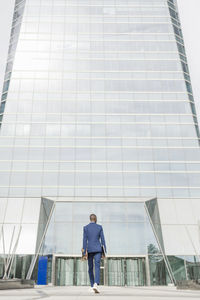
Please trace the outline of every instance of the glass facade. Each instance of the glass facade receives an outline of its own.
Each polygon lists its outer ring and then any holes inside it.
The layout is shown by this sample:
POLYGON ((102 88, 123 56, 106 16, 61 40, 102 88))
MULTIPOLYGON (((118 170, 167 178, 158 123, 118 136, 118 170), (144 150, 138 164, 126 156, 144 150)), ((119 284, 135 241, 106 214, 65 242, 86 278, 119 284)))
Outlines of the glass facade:
MULTIPOLYGON (((25 224, 13 214, 14 206, 26 220, 27 236, 33 240, 27 247, 17 248, 16 255, 26 254, 30 255, 36 253, 48 223, 48 214, 39 213, 40 198, 45 197, 56 201, 55 209, 51 218, 42 251, 49 255, 58 254, 67 255, 51 263, 68 273, 69 268, 83 268, 78 259, 82 227, 87 221, 88 207, 97 212, 98 218, 104 227, 111 257, 110 270, 117 268, 122 275, 113 281, 111 273, 107 282, 120 282, 124 284, 167 284, 172 277, 198 276, 198 263, 185 257, 199 257, 200 203, 200 136, 187 61, 176 0, 16 0, 15 5, 5 77, 0 106, 0 197, 5 213, 0 211, 0 220, 3 230, 7 227, 7 248, 11 240, 13 227, 9 227, 9 217, 13 224, 25 224), (139 261, 140 254, 149 260, 149 269, 142 273, 143 257, 139 261), (157 197, 156 208, 152 204, 144 206, 145 201, 157 197), (23 207, 27 200, 31 203, 26 212, 23 207), (159 249, 154 255, 147 250, 159 249), (123 241, 119 247, 118 234, 123 241), (35 236, 29 235, 33 227, 35 236), (134 276, 138 271, 140 275, 136 280, 134 276), (37 221, 30 221, 37 214, 37 221), (127 236, 133 236, 134 244, 127 236), (67 228, 68 236, 64 237, 67 228)), ((81 275, 75 279, 55 274, 55 283, 87 282, 85 275, 81 275)), ((3 247, 0 243, 1 253, 5 255, 3 247)))
POLYGON ((27 0, 16 2, 1 106, 2 118, 0 137, 1 147, 0 154, 1 196, 15 197, 50 196, 99 196, 196 197, 200 195, 200 159, 198 127, 178 13, 172 1, 162 0, 106 0, 60 0, 27 0))
POLYGON ((47 254, 54 253, 70 255, 79 255, 82 246, 83 224, 88 224, 88 215, 94 211, 98 217, 98 222, 103 225, 104 230, 106 233, 106 240, 110 255, 114 256, 118 256, 122 254, 126 256, 133 255, 147 255, 148 251, 148 246, 152 244, 157 247, 157 243, 144 208, 144 204, 139 202, 92 202, 88 201, 80 202, 76 201, 70 202, 57 202, 55 208, 44 243, 43 250, 43 254, 47 254), (129 236, 133 237, 130 239, 127 237, 129 236))

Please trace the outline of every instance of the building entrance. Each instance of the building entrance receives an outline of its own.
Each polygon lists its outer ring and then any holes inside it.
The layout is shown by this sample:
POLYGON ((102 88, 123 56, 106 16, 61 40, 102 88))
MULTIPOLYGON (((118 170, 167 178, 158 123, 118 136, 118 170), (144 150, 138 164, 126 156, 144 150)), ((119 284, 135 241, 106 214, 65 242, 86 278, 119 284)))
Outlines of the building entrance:
MULTIPOLYGON (((104 260, 101 260, 100 285, 119 286, 142 286, 146 285, 146 264, 145 257, 109 257, 104 260)), ((55 285, 61 286, 70 285, 78 285, 76 286, 85 285, 90 285, 89 277, 88 272, 88 265, 87 261, 82 261, 80 257, 76 257, 62 256, 63 257, 56 256, 55 261, 55 285)))

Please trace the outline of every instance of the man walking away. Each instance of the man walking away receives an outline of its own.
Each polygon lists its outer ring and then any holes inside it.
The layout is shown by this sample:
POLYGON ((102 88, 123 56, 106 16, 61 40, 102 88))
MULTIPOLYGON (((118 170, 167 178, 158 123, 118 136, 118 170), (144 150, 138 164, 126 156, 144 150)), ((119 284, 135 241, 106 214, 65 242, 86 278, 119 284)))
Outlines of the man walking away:
POLYGON ((87 225, 83 227, 83 255, 86 255, 86 251, 88 255, 88 271, 90 280, 91 288, 91 292, 99 293, 99 289, 98 287, 100 280, 100 263, 102 255, 102 245, 104 248, 105 253, 106 251, 106 245, 102 226, 96 223, 97 221, 97 217, 95 214, 91 214, 90 217, 90 223, 87 225), (95 263, 95 275, 94 277, 93 268, 93 259, 95 263), (100 240, 101 238, 101 242, 100 244, 100 240))

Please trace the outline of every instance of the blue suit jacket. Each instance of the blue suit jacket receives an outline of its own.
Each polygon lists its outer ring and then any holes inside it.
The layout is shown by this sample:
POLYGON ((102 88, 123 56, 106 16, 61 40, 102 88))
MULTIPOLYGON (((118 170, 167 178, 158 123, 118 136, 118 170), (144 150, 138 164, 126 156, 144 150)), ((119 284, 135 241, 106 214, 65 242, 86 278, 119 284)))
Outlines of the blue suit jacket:
POLYGON ((93 252, 102 252, 101 244, 102 245, 103 245, 106 252, 106 247, 104 235, 102 226, 93 222, 90 222, 89 224, 83 227, 83 247, 84 251, 83 253, 85 256, 86 250, 86 248, 88 253, 93 252), (101 238, 101 242, 100 244, 100 240, 101 238))

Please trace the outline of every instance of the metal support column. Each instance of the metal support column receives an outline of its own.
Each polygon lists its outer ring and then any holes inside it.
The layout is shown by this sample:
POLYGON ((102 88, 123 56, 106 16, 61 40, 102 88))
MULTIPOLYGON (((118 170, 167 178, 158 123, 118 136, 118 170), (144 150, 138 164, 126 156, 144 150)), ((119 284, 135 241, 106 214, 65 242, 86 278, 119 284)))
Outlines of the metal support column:
POLYGON ((150 275, 149 259, 148 255, 147 254, 145 258, 145 263, 146 277, 146 284, 147 286, 151 286, 150 275))

